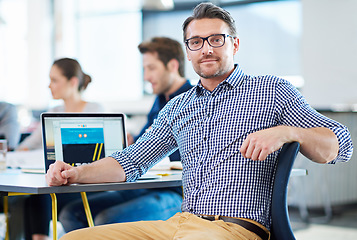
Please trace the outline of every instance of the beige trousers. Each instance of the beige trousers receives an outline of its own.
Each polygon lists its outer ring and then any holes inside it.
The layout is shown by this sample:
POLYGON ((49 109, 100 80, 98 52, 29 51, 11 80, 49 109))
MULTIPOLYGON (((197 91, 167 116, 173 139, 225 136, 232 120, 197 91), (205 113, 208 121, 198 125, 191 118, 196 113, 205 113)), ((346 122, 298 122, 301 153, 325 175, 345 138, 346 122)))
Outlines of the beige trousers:
MULTIPOLYGON (((62 237, 61 240, 101 240, 105 239, 112 240, 144 240, 150 240, 148 239, 157 240, 181 239, 190 240, 214 240, 231 240, 235 239, 240 240, 262 240, 259 236, 234 223, 223 222, 222 220, 214 221, 210 221, 202 219, 190 213, 185 212, 183 213, 178 213, 166 221, 145 221, 105 225, 82 229, 71 232, 62 237)), ((264 229, 265 229, 261 224, 251 221, 264 229)))

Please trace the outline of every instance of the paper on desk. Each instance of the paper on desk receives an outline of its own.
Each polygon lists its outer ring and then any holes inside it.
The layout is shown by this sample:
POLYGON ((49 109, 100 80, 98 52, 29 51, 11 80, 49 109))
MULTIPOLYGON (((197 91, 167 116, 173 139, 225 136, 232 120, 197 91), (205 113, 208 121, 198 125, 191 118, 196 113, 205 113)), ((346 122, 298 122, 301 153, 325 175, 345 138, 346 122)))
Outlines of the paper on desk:
POLYGON ((45 168, 44 163, 44 154, 42 149, 38 149, 40 150, 19 151, 8 152, 7 155, 7 166, 14 168, 31 169, 43 169, 45 168))
POLYGON ((166 157, 163 159, 158 163, 151 168, 151 170, 169 170, 170 166, 170 161, 169 157, 166 157))

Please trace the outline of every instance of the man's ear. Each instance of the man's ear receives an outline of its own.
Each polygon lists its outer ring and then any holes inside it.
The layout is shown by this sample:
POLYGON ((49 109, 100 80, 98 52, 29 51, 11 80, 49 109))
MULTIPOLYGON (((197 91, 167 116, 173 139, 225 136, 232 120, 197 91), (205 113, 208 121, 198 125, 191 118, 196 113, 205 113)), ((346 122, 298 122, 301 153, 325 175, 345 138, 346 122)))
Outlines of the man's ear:
POLYGON ((171 59, 167 64, 167 69, 171 72, 178 72, 179 67, 179 63, 177 59, 171 59))
POLYGON ((239 48, 239 39, 237 36, 234 40, 233 38, 233 47, 234 47, 233 51, 233 55, 234 55, 238 52, 239 48))
POLYGON ((189 55, 189 50, 186 48, 188 47, 185 48, 188 61, 191 61, 191 59, 189 55))

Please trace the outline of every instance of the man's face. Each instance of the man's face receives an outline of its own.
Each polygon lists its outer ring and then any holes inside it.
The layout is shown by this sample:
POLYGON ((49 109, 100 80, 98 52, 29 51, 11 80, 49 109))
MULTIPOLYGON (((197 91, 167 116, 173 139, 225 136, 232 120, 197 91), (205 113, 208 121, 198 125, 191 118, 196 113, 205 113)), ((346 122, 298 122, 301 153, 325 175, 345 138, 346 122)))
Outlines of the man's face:
MULTIPOLYGON (((233 57, 238 50, 239 43, 237 38, 233 39, 230 37, 226 37, 225 43, 222 47, 216 48, 211 47, 205 40, 204 45, 201 49, 196 51, 192 51, 186 47, 187 55, 189 61, 191 61, 194 69, 199 76, 206 79, 223 77, 226 78, 230 74, 234 67, 234 62, 233 57)), ((194 37, 207 37, 214 34, 229 34, 229 28, 227 24, 222 20, 218 19, 213 19, 203 18, 205 19, 194 20, 188 25, 186 33, 186 39, 194 37)))
POLYGON ((172 85, 173 80, 172 76, 170 72, 164 64, 163 62, 158 59, 158 55, 159 54, 155 53, 148 52, 143 54, 144 79, 145 80, 151 83, 154 95, 155 94, 164 94, 169 90, 172 85))

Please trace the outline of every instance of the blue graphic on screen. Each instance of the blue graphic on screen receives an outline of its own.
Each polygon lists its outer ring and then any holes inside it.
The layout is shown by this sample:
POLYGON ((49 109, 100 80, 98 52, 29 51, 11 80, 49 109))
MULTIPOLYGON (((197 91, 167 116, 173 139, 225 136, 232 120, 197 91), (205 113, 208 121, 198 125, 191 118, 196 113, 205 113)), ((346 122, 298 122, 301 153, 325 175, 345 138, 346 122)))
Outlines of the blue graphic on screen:
POLYGON ((61 134, 63 154, 63 158, 64 162, 68 163, 75 166, 80 165, 84 163, 89 163, 93 161, 99 160, 105 156, 104 145, 104 137, 103 128, 92 128, 81 127, 77 128, 61 128, 61 134))

